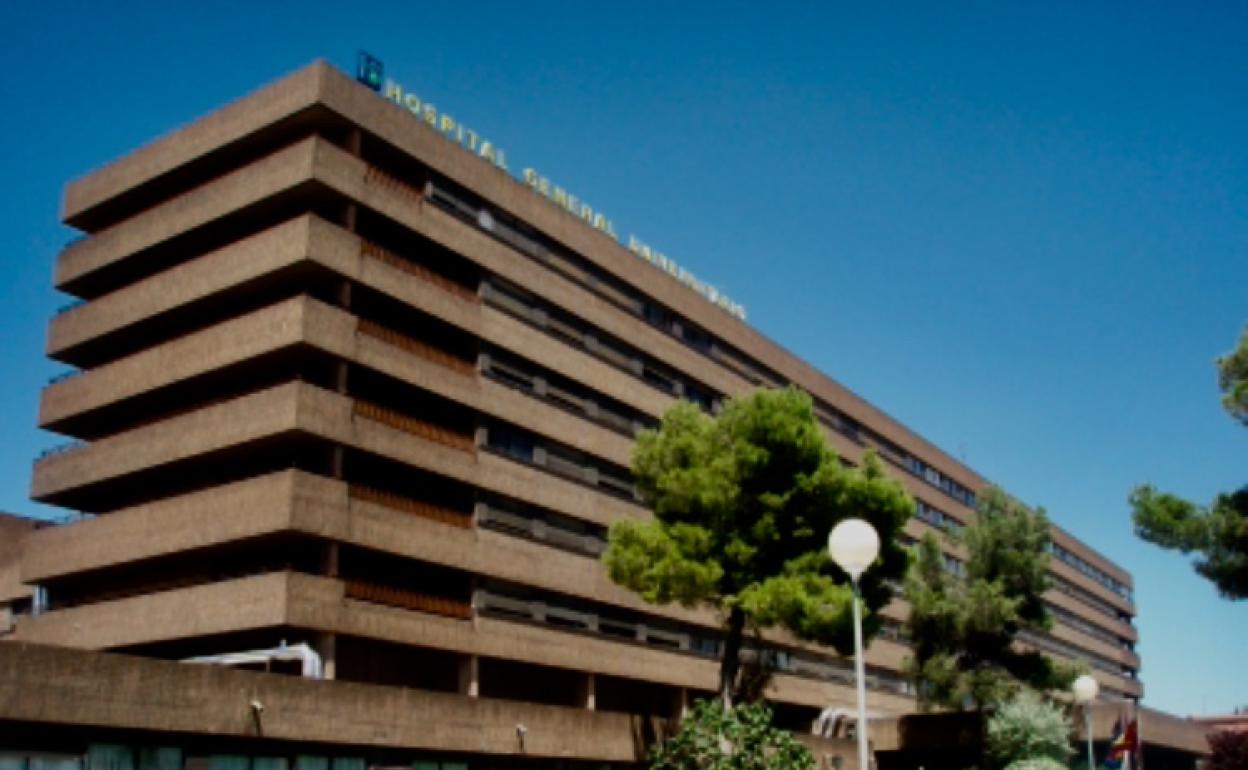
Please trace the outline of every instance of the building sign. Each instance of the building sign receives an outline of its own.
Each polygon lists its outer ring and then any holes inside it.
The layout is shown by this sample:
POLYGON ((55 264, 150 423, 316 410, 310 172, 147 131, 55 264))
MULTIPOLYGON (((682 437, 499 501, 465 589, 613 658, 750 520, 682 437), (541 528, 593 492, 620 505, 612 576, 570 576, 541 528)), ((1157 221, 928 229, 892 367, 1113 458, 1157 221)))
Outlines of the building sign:
POLYGON ((595 228, 619 240, 611 221, 602 213, 557 185, 552 185, 548 179, 540 175, 532 168, 525 168, 522 173, 523 180, 539 193, 570 213, 582 219, 595 228))
MULTIPOLYGON (((630 234, 625 242, 618 236, 612 221, 602 212, 530 167, 522 170, 519 178, 538 194, 598 230, 610 236, 638 257, 670 275, 717 306, 741 320, 746 318, 745 308, 711 285, 702 281, 665 255, 630 234)), ((383 62, 361 50, 357 63, 357 80, 385 98, 406 109, 445 137, 510 174, 504 150, 480 133, 385 75, 383 62)))
POLYGON ((434 104, 424 100, 395 81, 384 77, 384 67, 381 61, 364 52, 360 52, 357 65, 357 80, 378 92, 387 99, 410 111, 438 132, 501 169, 508 170, 504 151, 486 138, 445 112, 440 112, 434 104))
POLYGON ((626 247, 637 256, 674 277, 680 282, 730 314, 742 320, 746 318, 745 308, 720 291, 715 287, 702 281, 665 255, 642 242, 634 236, 630 234, 626 247))

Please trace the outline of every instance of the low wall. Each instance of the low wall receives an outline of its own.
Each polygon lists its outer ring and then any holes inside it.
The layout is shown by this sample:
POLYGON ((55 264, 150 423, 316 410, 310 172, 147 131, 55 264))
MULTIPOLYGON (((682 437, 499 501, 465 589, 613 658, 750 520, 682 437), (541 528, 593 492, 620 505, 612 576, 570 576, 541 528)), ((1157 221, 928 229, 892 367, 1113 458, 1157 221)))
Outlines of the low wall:
MULTIPOLYGON (((0 643, 0 726, 33 725, 42 728, 88 729, 97 736, 110 730, 143 733, 173 740, 180 736, 292 742, 350 749, 370 747, 481 755, 580 760, 629 764, 643 762, 653 741, 672 727, 670 721, 649 717, 338 681, 324 681, 17 642, 0 643)), ((853 742, 800 736, 825 767, 858 770, 853 742)))

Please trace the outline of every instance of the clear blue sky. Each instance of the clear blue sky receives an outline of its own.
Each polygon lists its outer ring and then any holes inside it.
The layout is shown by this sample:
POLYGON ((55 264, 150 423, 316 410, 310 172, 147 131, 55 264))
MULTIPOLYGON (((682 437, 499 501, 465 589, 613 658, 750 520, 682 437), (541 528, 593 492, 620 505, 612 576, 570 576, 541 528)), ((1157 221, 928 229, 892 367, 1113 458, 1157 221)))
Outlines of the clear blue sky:
POLYGON ((0 335, 7 395, 0 403, 0 510, 44 514, 26 499, 31 458, 60 439, 34 429, 38 389, 60 368, 41 357, 47 319, 66 300, 50 290, 51 263, 72 232, 56 222, 64 182, 320 56, 349 69, 359 47, 375 52, 398 81, 501 143, 513 168, 531 165, 609 214, 622 234, 633 232, 746 304, 752 324, 1023 499, 1046 507, 1055 521, 1135 573, 1147 704, 1179 713, 1225 711, 1248 702, 1248 604, 1221 601, 1181 557, 1140 543, 1131 534, 1125 496, 1145 479, 1200 500, 1248 482, 1248 434, 1218 407, 1212 359, 1230 348, 1248 315, 1248 5, 1167 3, 925 4, 735 4, 478 2, 471 3, 213 3, 210 11, 169 3, 0 3, 0 180, 5 199, 0 211, 0 335))

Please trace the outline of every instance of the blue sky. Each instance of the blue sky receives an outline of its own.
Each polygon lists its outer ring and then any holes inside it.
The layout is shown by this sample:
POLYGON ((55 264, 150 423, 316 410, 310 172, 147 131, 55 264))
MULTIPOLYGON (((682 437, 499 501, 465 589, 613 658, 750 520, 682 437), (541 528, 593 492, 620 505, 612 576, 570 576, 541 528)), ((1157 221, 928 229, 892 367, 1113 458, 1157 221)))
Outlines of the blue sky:
POLYGON ((49 288, 53 258, 73 233, 56 222, 63 183, 320 56, 349 69, 361 47, 384 59, 389 75, 504 146, 512 169, 532 166, 609 214, 622 235, 634 233, 744 303, 753 325, 1023 499, 1046 507, 1054 520, 1134 573, 1147 704, 1185 715, 1248 705, 1248 604, 1221 601, 1180 556, 1140 543, 1131 534, 1125 496, 1146 479, 1200 501, 1248 482, 1248 434, 1219 410, 1212 360, 1232 346, 1248 312, 1248 5, 1225 3, 997 4, 473 3, 469 4, 215 3, 212 8, 51 2, 0 4, 0 181, 6 193, 0 212, 0 349, 8 383, 0 411, 0 510, 49 514, 26 500, 31 458, 61 439, 34 429, 38 389, 61 368, 41 357, 47 319, 66 299, 49 288))

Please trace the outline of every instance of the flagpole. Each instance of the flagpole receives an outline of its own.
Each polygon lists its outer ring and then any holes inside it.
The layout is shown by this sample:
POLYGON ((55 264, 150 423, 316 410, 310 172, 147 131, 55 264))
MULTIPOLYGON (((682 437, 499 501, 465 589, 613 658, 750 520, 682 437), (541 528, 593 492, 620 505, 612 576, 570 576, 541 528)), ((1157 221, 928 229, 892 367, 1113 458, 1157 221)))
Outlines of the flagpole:
MULTIPOLYGON (((1129 743, 1128 746, 1124 752, 1123 757, 1123 770, 1131 770, 1132 766, 1131 757, 1131 749, 1129 743)), ((1124 725, 1123 736, 1129 736, 1130 732, 1130 723, 1129 718, 1131 715, 1129 707, 1123 722, 1124 725)))
POLYGON ((1132 699, 1136 728, 1135 742, 1138 747, 1137 767, 1136 770, 1144 770, 1144 743, 1142 733, 1142 718, 1140 712, 1139 699, 1132 699))

